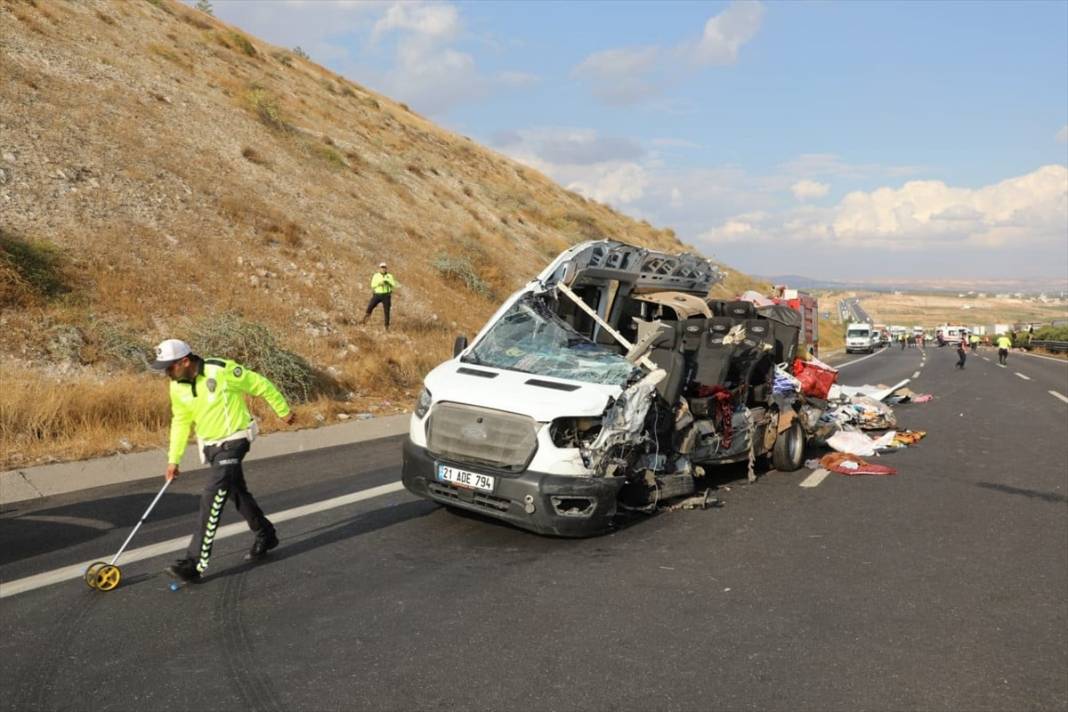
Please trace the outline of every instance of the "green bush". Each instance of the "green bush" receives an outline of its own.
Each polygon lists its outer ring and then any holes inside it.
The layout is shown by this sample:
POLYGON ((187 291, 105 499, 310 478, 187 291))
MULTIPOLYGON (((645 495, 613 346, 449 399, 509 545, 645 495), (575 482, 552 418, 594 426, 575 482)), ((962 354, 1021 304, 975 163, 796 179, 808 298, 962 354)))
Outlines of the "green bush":
POLYGON ((299 402, 309 401, 315 395, 336 389, 336 385, 316 370, 302 357, 283 348, 265 326, 245 320, 235 314, 223 314, 209 317, 193 328, 190 337, 190 344, 198 355, 232 359, 263 375, 273 382, 289 400, 299 402))
POLYGON ((248 38, 237 32, 230 32, 230 38, 241 51, 248 56, 256 56, 257 53, 255 48, 248 38))
POLYGON ((146 355, 151 353, 152 345, 130 330, 110 322, 98 321, 92 324, 89 329, 90 338, 96 350, 97 357, 128 370, 143 370, 148 368, 150 362, 146 355))
POLYGON ((433 261, 432 266, 445 278, 463 283, 466 288, 480 296, 489 298, 493 296, 492 291, 482 278, 478 275, 470 261, 467 257, 453 257, 440 253, 433 261))
POLYGON ((0 307, 26 305, 38 299, 52 299, 70 291, 62 270, 62 255, 58 248, 46 242, 25 240, 0 230, 0 307))
POLYGON ((291 128, 284 118, 275 97, 261 86, 253 84, 245 95, 249 105, 259 118, 262 123, 275 130, 282 131, 287 131, 291 128))

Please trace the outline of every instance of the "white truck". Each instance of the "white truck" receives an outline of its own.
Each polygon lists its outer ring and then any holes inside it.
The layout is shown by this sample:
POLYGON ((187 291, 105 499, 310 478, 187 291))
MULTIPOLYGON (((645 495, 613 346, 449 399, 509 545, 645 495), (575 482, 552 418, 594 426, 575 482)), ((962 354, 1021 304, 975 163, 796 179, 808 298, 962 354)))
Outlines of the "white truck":
POLYGON ((801 321, 799 313, 784 304, 758 307, 747 301, 708 301, 709 289, 723 278, 715 264, 693 254, 673 255, 606 240, 583 243, 564 252, 527 285, 509 297, 470 343, 462 336, 455 341, 454 356, 428 373, 413 414, 403 456, 402 481, 410 492, 454 508, 481 513, 539 533, 562 536, 585 536, 611 529, 621 508, 654 510, 660 501, 695 494, 707 467, 729 462, 752 462, 767 453, 775 469, 792 472, 802 465, 809 421, 800 396, 776 386, 776 363, 794 363, 801 321))
POLYGON ((868 353, 874 352, 878 337, 870 323, 852 323, 847 326, 845 341, 845 349, 847 353, 861 352, 868 353))

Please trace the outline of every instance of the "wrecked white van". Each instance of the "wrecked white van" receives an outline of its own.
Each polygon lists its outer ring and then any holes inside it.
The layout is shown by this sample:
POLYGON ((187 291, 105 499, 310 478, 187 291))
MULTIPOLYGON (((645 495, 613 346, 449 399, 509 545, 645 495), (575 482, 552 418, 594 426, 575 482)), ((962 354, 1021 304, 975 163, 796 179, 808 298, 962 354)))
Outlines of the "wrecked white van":
POLYGON ((797 346, 799 314, 784 306, 755 308, 750 302, 711 302, 705 297, 722 276, 715 264, 692 254, 672 255, 607 240, 584 243, 564 252, 535 279, 509 298, 470 342, 457 338, 454 357, 429 372, 411 420, 409 438, 404 447, 403 484, 413 493, 452 507, 478 512, 547 535, 584 536, 609 530, 620 508, 653 508, 663 500, 695 493, 707 466, 744 461, 769 452, 777 470, 796 470, 802 463, 805 438, 796 397, 778 394, 773 386, 776 363, 792 363, 797 346))

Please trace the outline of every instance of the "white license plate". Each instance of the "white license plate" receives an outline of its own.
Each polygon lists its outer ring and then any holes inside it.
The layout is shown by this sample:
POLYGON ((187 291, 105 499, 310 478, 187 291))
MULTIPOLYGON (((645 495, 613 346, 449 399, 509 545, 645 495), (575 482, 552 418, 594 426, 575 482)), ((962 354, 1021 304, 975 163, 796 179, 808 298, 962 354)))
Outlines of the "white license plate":
POLYGON ((437 479, 461 487, 488 492, 493 492, 495 481, 495 477, 438 464, 437 479))

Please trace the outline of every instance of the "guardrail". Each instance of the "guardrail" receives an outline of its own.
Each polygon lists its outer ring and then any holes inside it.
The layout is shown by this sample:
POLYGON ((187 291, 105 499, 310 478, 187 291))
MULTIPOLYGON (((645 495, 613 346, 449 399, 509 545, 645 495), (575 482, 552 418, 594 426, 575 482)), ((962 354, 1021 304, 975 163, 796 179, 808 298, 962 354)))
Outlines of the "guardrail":
POLYGON ((1030 345, 1033 348, 1042 348, 1048 351, 1057 353, 1068 352, 1068 341, 1033 340, 1030 345))

